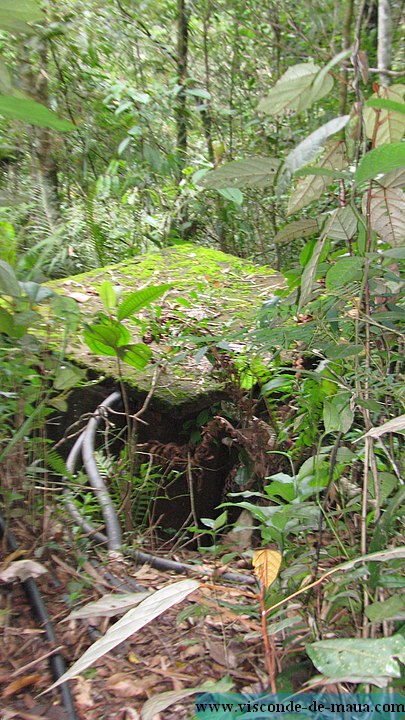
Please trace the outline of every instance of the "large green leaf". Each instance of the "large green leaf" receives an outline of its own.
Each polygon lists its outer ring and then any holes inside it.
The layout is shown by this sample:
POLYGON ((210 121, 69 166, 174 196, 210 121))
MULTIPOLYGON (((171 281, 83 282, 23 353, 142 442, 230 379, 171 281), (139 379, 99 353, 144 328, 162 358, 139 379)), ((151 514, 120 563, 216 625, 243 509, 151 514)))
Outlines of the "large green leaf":
POLYGON ((346 125, 350 118, 349 114, 332 119, 312 133, 289 153, 285 159, 283 171, 287 171, 292 174, 305 165, 313 160, 318 154, 328 138, 341 130, 346 125))
POLYGON ((323 415, 323 420, 325 429, 325 433, 338 432, 346 433, 352 425, 354 417, 354 412, 350 405, 351 397, 351 392, 345 392, 336 393, 337 394, 324 400, 323 415))
POLYGON ((377 97, 369 99, 365 104, 366 107, 370 107, 388 110, 397 112, 405 115, 405 103, 401 103, 396 101, 377 97))
POLYGON ((113 311, 117 304, 117 296, 113 286, 110 281, 106 281, 101 284, 99 291, 99 295, 104 307, 108 312, 113 311))
POLYGON ((139 370, 143 370, 150 361, 152 355, 152 351, 150 347, 143 343, 138 343, 126 347, 119 351, 119 354, 122 360, 131 366, 139 370))
POLYGON ((275 243, 287 243, 297 239, 310 237, 319 231, 319 221, 315 218, 307 218, 290 223, 284 227, 275 235, 274 240, 275 243))
POLYGON ((208 172, 200 182, 201 185, 208 189, 223 189, 249 187, 264 188, 273 185, 275 175, 279 168, 280 162, 278 159, 269 157, 254 157, 243 160, 233 161, 222 166, 216 170, 208 172))
POLYGON ((130 610, 117 622, 110 627, 105 634, 86 650, 84 654, 73 664, 71 668, 60 677, 48 690, 52 689, 69 679, 81 674, 88 667, 125 640, 171 607, 185 599, 188 595, 199 587, 199 583, 195 580, 187 579, 162 588, 148 597, 136 607, 130 610))
POLYGON ((377 601, 365 608, 365 612, 368 618, 373 622, 378 622, 394 620, 405 620, 405 596, 393 595, 385 601, 377 601))
POLYGON ((0 306, 0 332, 9 336, 13 336, 15 330, 13 318, 11 314, 4 308, 0 306))
POLYGON ((0 0, 0 29, 12 32, 22 33, 33 32, 28 23, 35 22, 41 22, 44 18, 44 14, 37 3, 32 0, 0 0))
POLYGON ((362 257, 356 256, 352 256, 348 257, 340 257, 337 261, 328 271, 326 277, 326 288, 329 290, 339 290, 350 283, 361 280, 363 274, 364 260, 362 257))
POLYGON ((1 260, 0 261, 0 294, 4 294, 11 297, 21 297, 21 288, 14 271, 12 267, 7 263, 1 260))
POLYGON ((325 226, 325 233, 329 239, 336 240, 341 240, 346 242, 352 239, 356 233, 358 220, 353 210, 349 205, 345 207, 337 208, 332 214, 329 220, 325 226))
POLYGON ((85 371, 75 366, 68 364, 64 364, 57 369, 53 378, 53 385, 55 389, 61 391, 70 389, 76 386, 85 379, 85 371))
MULTIPOLYGON (((292 214, 305 207, 315 200, 317 200, 335 179, 327 176, 310 175, 298 182, 296 187, 289 199, 287 214, 292 214)), ((323 169, 340 170, 347 167, 348 163, 346 157, 344 143, 340 141, 328 145, 326 150, 322 157, 317 162, 316 166, 323 169)))
POLYGON ((276 115, 288 111, 292 111, 301 112, 309 107, 315 102, 331 91, 333 87, 333 78, 328 74, 318 77, 322 71, 318 66, 311 62, 298 64, 289 68, 281 77, 265 98, 260 101, 258 108, 259 112, 263 112, 267 114, 276 115))
MULTIPOLYGON (((399 142, 402 138, 405 131, 405 115, 392 109, 384 109, 366 106, 363 112, 363 119, 365 127, 366 136, 370 139, 374 139, 374 145, 377 146, 387 143, 392 143, 399 142)), ((378 94, 374 94, 368 102, 380 99, 392 101, 403 106, 403 99, 405 92, 405 85, 396 84, 386 88, 380 88, 378 94)))
POLYGON ((119 347, 126 346, 130 341, 131 336, 127 328, 120 323, 113 320, 106 324, 98 323, 93 324, 85 329, 83 334, 85 341, 91 350, 97 354, 111 356, 115 356, 119 347))
POLYGON ((242 192, 237 188, 224 188, 222 189, 218 189, 218 191, 221 195, 221 196, 230 201, 240 206, 243 202, 244 197, 242 192))
POLYGON ((40 127, 47 127, 62 132, 72 131, 76 129, 73 124, 60 118, 46 107, 30 99, 6 95, 0 95, 0 114, 9 119, 18 120, 40 127))
MULTIPOLYGON (((394 188, 374 187, 370 201, 370 218, 372 227, 380 236, 385 241, 391 245, 396 247, 401 246, 405 239, 405 194, 403 190, 399 188, 394 188)), ((363 212, 366 216, 368 207, 368 194, 366 193, 363 198, 363 212)))
POLYGON ((299 312, 310 300, 312 295, 313 287, 319 260, 325 244, 326 236, 323 234, 321 238, 317 242, 314 248, 310 259, 304 269, 301 278, 301 282, 299 306, 299 312))
POLYGON ((119 321, 129 317, 155 300, 160 297, 172 287, 168 283, 156 286, 151 286, 129 294, 124 297, 117 310, 117 317, 119 321))
POLYGON ((355 173, 355 182, 360 183, 376 177, 378 175, 388 173, 399 168, 405 167, 405 143, 395 143, 382 145, 368 152, 362 159, 355 173))
POLYGON ((399 678, 401 674, 398 660, 405 663, 405 641, 402 635, 398 634, 391 637, 379 639, 335 639, 316 642, 306 647, 309 656, 316 667, 326 677, 333 678, 335 682, 349 682, 353 683, 368 682, 380 685, 381 679, 399 678))

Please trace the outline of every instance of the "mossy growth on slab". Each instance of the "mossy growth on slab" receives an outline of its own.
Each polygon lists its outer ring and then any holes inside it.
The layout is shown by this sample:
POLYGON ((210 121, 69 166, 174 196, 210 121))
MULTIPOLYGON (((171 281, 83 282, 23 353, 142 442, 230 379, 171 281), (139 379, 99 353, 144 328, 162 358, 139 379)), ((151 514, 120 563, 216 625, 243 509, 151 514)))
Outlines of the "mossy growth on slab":
MULTIPOLYGON (((108 279, 123 294, 152 285, 170 283, 171 289, 149 307, 125 322, 132 335, 131 342, 149 341, 153 352, 153 362, 143 372, 123 363, 121 367, 122 377, 132 396, 144 397, 149 390, 157 366, 161 368, 156 384, 154 403, 166 412, 179 410, 186 405, 190 408, 206 406, 220 396, 220 386, 210 373, 212 367, 199 348, 215 344, 220 337, 225 341, 233 340, 241 330, 254 326, 258 309, 282 284, 282 277, 268 266, 259 266, 217 250, 187 244, 151 253, 123 262, 49 283, 52 290, 76 299, 80 305, 83 323, 91 323, 103 309, 98 293, 100 285, 108 279)), ((117 364, 115 358, 96 356, 86 347, 79 331, 68 347, 68 358, 103 379, 118 380, 117 364)))

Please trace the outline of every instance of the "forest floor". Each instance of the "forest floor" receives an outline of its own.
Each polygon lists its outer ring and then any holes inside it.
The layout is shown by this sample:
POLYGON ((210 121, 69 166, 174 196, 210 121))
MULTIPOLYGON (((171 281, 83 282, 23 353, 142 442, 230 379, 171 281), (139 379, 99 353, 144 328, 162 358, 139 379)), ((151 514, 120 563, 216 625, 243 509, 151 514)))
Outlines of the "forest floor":
MULTIPOLYGON (((207 680, 217 681, 228 676, 233 691, 255 693, 263 691, 267 685, 256 588, 225 583, 218 575, 215 580, 202 576, 199 589, 139 631, 102 658, 76 679, 70 681, 78 720, 135 720, 140 718, 143 705, 150 698, 164 692, 197 687, 207 680)), ((40 696, 52 683, 48 656, 51 648, 33 615, 21 583, 0 586, 0 617, 3 639, 0 648, 0 720, 34 720, 41 717, 50 720, 65 720, 68 716, 61 704, 59 688, 40 696)), ((119 590, 109 574, 117 569, 78 558, 77 549, 64 547, 61 539, 43 545, 22 523, 14 523, 13 531, 25 556, 39 556, 38 560, 47 570, 36 581, 54 627, 58 646, 69 668, 116 618, 96 618, 64 621, 72 609, 119 590), (42 551, 33 554, 33 548, 42 551)), ((130 578, 145 590, 156 590, 182 579, 179 575, 157 571, 146 566, 119 563, 118 572, 123 584, 130 578)), ((175 703, 154 717, 157 719, 193 718, 194 695, 175 703)), ((298 666, 292 672, 298 684, 304 680, 298 646, 288 662, 298 666)), ((191 553, 181 557, 180 561, 191 561, 191 553)), ((3 566, 7 556, 3 549, 1 560, 3 566)))

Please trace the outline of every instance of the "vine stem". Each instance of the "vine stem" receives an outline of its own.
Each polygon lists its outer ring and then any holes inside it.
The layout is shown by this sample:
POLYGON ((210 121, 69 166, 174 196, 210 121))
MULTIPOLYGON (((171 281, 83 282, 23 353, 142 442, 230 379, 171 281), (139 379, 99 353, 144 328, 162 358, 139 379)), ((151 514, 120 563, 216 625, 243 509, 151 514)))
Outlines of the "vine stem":
POLYGON ((265 605, 265 591, 264 584, 261 580, 259 594, 261 613, 261 621, 262 631, 265 653, 266 666, 272 693, 277 695, 276 676, 275 649, 274 638, 269 638, 267 623, 267 613, 265 605))

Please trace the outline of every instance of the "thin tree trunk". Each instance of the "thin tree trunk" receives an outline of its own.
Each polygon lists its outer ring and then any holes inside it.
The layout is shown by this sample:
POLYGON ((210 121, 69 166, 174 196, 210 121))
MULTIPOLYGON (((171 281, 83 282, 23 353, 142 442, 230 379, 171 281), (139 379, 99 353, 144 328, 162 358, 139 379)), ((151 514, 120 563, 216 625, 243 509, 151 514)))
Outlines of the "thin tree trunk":
MULTIPOLYGON (((344 14, 342 30, 342 50, 348 50, 352 43, 352 29, 354 14, 354 0, 347 0, 344 9, 344 14)), ((348 73, 347 59, 345 60, 340 74, 339 91, 339 114, 342 115, 346 114, 347 106, 348 73)))
POLYGON ((178 0, 177 4, 178 14, 177 58, 177 68, 178 82, 180 90, 177 96, 176 118, 177 124, 177 149, 179 160, 179 175, 181 179, 181 172, 184 165, 187 153, 188 141, 188 123, 187 100, 186 90, 188 57, 188 26, 189 18, 188 9, 186 5, 187 0, 178 0))
MULTIPOLYGON (((39 184, 43 207, 49 224, 49 229, 53 232, 56 228, 60 215, 57 168, 54 156, 54 136, 51 129, 27 126, 27 133, 30 139, 32 164, 32 176, 35 182, 39 184)), ((40 71, 34 71, 30 60, 28 47, 24 46, 21 53, 22 57, 20 78, 22 90, 37 102, 49 107, 49 95, 47 75, 48 49, 44 41, 40 51, 40 71)))
POLYGON ((377 52, 380 83, 383 87, 389 86, 389 76, 385 71, 390 71, 392 59, 392 18, 390 0, 379 0, 378 7, 378 47, 377 52))

